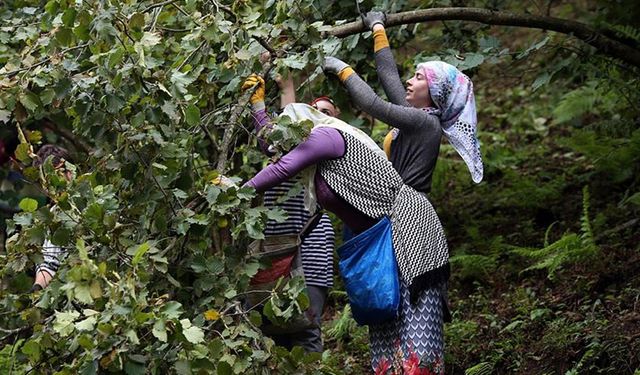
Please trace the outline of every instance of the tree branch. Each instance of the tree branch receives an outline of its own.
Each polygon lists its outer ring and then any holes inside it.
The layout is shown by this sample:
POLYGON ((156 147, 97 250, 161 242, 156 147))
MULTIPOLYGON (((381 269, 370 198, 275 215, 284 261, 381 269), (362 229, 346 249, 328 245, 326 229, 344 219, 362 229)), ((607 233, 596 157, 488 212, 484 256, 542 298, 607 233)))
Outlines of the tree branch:
MULTIPOLYGON (((640 50, 622 42, 609 38, 598 30, 584 23, 558 18, 525 14, 521 14, 477 8, 434 8, 397 13, 387 15, 386 27, 432 21, 457 20, 477 22, 492 25, 500 25, 542 29, 572 35, 596 48, 600 52, 640 68, 640 50)), ((341 38, 366 31, 364 24, 359 20, 334 27, 325 34, 341 38)))
MULTIPOLYGON (((52 55, 44 59, 39 62, 32 65, 8 72, 0 72, 0 76, 5 75, 10 78, 14 75, 19 73, 23 71, 27 71, 44 64, 48 63, 52 59, 53 53, 52 55)), ((88 46, 90 43, 86 43, 79 45, 64 49, 58 53, 63 54, 74 50, 83 48, 88 46)))
POLYGON ((92 151, 88 144, 81 139, 77 137, 69 130, 63 127, 59 126, 55 123, 47 119, 45 119, 43 123, 44 127, 45 127, 56 133, 69 141, 77 148, 81 150, 88 155, 92 151))
POLYGON ((145 13, 156 8, 165 6, 166 5, 171 4, 177 1, 178 0, 167 0, 169 1, 165 1, 149 6, 142 11, 142 13, 145 13))
MULTIPOLYGON (((225 129, 222 141, 220 145, 220 150, 217 165, 217 169, 222 175, 226 172, 230 147, 233 140, 234 126, 238 121, 239 117, 246 108, 249 103, 250 96, 252 95, 257 87, 257 85, 252 89, 246 91, 240 98, 237 105, 234 108, 229 118, 229 123, 225 129)), ((263 71, 260 75, 263 77, 267 77, 273 66, 268 62, 264 67, 263 71)))

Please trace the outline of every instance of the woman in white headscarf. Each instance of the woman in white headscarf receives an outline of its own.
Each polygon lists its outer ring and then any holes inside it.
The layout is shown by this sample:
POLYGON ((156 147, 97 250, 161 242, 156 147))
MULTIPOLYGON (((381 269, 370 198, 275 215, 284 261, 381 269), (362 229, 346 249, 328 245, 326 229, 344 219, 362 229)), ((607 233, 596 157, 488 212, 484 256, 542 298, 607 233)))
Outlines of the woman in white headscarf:
MULTIPOLYGON (((479 183, 483 176, 483 168, 476 128, 477 120, 472 81, 452 65, 439 61, 433 61, 419 64, 413 77, 409 79, 405 90, 397 70, 384 29, 385 15, 380 12, 369 12, 362 18, 365 25, 373 31, 375 57, 378 76, 390 102, 383 100, 359 77, 349 65, 334 57, 327 57, 324 66, 325 72, 336 75, 344 85, 356 105, 369 114, 393 127, 384 139, 384 151, 406 184, 425 195, 430 192, 432 176, 438 156, 441 139, 443 135, 454 147, 465 162, 475 183, 479 183)), ((420 328, 424 324, 442 327, 442 316, 448 317, 449 313, 444 298, 438 308, 445 310, 435 314, 427 314, 413 324, 397 324, 393 328, 383 325, 370 327, 374 365, 377 358, 388 358, 390 354, 383 343, 399 336, 415 337, 423 334, 420 328)), ((433 288, 441 288, 443 298, 446 294, 446 278, 438 285, 433 285, 431 277, 423 276, 415 280, 412 292, 433 288)), ((424 342, 436 349, 420 360, 434 361, 434 352, 443 352, 442 339, 434 336, 433 340, 424 342)), ((402 348, 404 358, 411 357, 405 352, 407 348, 402 348)), ((448 268, 441 273, 448 274, 448 268)))

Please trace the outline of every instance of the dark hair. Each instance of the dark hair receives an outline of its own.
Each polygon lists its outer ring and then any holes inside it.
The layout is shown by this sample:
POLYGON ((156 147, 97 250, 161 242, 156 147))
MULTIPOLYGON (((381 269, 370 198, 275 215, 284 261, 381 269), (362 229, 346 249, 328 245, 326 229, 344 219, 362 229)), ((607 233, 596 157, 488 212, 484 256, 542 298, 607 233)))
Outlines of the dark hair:
POLYGON ((55 167, 60 163, 62 158, 63 160, 71 161, 69 153, 65 148, 56 145, 48 144, 43 146, 38 150, 37 154, 37 158, 34 163, 34 165, 39 166, 45 162, 48 157, 52 157, 53 158, 52 162, 55 167))
POLYGON ((333 106, 337 108, 334 102, 330 97, 326 96, 320 96, 311 101, 309 105, 313 106, 314 105, 318 102, 321 101, 326 101, 333 105, 333 106))

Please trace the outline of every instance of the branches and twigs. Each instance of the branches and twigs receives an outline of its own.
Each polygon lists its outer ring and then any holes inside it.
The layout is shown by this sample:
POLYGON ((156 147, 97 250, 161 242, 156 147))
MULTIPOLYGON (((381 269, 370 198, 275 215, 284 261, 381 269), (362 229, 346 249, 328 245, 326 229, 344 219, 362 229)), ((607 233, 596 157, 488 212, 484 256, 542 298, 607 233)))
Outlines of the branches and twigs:
MULTIPOLYGON (((240 117, 247 107, 250 98, 257 88, 256 86, 243 94, 238 101, 238 104, 233 109, 229 118, 229 124, 225 129, 220 147, 219 157, 217 164, 217 169, 220 173, 224 173, 227 168, 227 163, 229 159, 229 152, 231 144, 233 141, 233 136, 235 127, 233 125, 237 123, 240 117)), ((267 77, 272 69, 272 64, 266 63, 260 75, 263 77, 267 77)))
MULTIPOLYGON (((166 200, 169 204, 170 209, 171 209, 174 216, 177 216, 177 213, 171 202, 172 200, 170 199, 168 194, 159 182, 155 176, 152 170, 146 160, 142 156, 136 148, 133 145, 131 148, 141 162, 149 172, 154 182, 161 192, 166 200)), ((120 132, 123 133, 124 131, 121 124, 116 121, 113 122, 118 126, 120 132)), ((181 205, 183 204, 180 201, 177 202, 181 205)))
POLYGON ((283 53, 280 53, 270 46, 266 40, 261 37, 257 36, 253 36, 254 39, 264 48, 270 53, 272 57, 275 57, 280 55, 283 53))
MULTIPOLYGON (((572 35, 596 48, 600 52, 640 68, 640 50, 631 45, 610 38, 593 27, 580 22, 552 17, 527 14, 518 14, 502 11, 496 11, 485 9, 460 7, 462 8, 434 8, 397 13, 387 15, 386 26, 390 27, 409 24, 432 21, 457 20, 477 22, 492 25, 499 25, 543 29, 572 35)), ((326 33, 341 38, 366 31, 363 21, 359 19, 355 21, 334 27, 326 33)))
POLYGON ((176 70, 178 71, 182 71, 181 70, 185 64, 187 64, 195 54, 196 53, 206 44, 206 41, 202 41, 199 46, 190 53, 182 62, 178 67, 176 70))
POLYGON ((0 333, 6 334, 4 336, 0 338, 0 342, 2 342, 8 338, 18 334, 22 332, 32 328, 31 326, 25 326, 20 328, 12 329, 8 329, 0 328, 0 333))
POLYGON ((231 8, 223 4, 221 4, 214 0, 209 0, 213 3, 217 10, 221 10, 231 16, 234 20, 235 23, 238 19, 237 15, 235 14, 231 8))
POLYGON ((177 1, 178 0, 169 0, 165 1, 155 4, 149 6, 142 11, 142 13, 145 13, 150 11, 156 8, 171 4, 177 1))
POLYGON ((74 135, 72 131, 60 126, 53 122, 45 118, 44 123, 44 127, 47 128, 71 142, 75 147, 88 154, 92 151, 91 147, 83 140, 74 135))
MULTIPOLYGON (((52 54, 52 55, 44 59, 37 63, 31 65, 27 67, 22 68, 8 72, 0 72, 0 76, 4 76, 11 77, 19 73, 24 71, 28 71, 32 69, 45 64, 49 62, 56 54, 52 54)), ((87 47, 90 43, 85 43, 76 46, 67 48, 62 50, 58 54, 62 54, 87 47)))

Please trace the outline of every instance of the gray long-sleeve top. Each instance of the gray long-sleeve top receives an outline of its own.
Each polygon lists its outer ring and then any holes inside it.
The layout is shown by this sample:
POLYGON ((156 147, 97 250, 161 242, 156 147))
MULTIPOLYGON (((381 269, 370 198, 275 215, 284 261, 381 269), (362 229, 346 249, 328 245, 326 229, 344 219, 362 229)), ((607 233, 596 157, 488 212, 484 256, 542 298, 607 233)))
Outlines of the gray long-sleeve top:
POLYGON ((357 106, 375 118, 397 129, 391 145, 390 160, 406 184, 421 192, 428 193, 431 188, 432 175, 437 161, 442 133, 439 118, 422 109, 412 107, 406 100, 406 91, 400 79, 396 65, 389 46, 377 51, 375 56, 378 75, 388 98, 392 102, 388 102, 380 98, 356 73, 349 76, 344 83, 354 102, 357 106))

